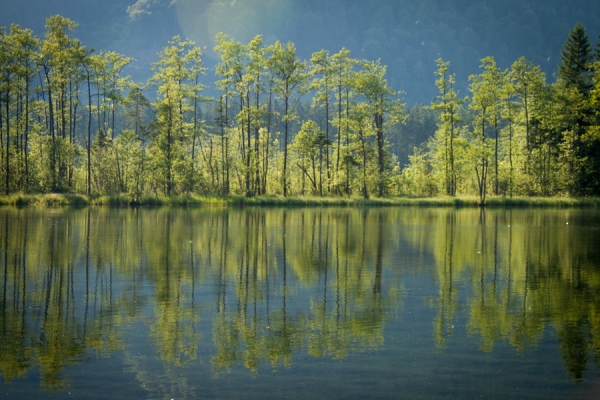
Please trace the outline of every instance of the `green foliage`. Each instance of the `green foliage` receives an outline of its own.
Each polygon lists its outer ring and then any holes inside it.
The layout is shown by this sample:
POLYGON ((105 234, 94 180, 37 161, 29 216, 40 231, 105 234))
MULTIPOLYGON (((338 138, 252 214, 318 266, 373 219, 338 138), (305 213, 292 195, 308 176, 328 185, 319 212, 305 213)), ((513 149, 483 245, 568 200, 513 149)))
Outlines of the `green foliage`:
POLYGON ((430 107, 434 110, 440 110, 440 119, 432 147, 436 148, 435 159, 437 162, 434 168, 443 183, 444 190, 447 195, 454 196, 457 190, 457 175, 455 165, 455 156, 454 145, 455 139, 458 133, 458 128, 461 121, 459 110, 464 100, 458 97, 458 93, 455 89, 455 74, 448 73, 450 62, 446 62, 441 59, 437 59, 438 70, 434 74, 439 77, 436 81, 440 95, 432 103, 430 107))
POLYGON ((251 197, 256 195, 391 196, 477 195, 483 205, 488 194, 510 196, 598 195, 600 188, 598 71, 584 27, 578 23, 567 39, 556 82, 547 83, 542 67, 522 57, 513 62, 509 70, 501 71, 493 57, 483 57, 480 72, 469 76, 471 97, 461 97, 449 62, 438 58, 435 79, 439 94, 429 106, 406 109, 399 97, 403 94, 388 84, 388 68, 379 61, 352 58, 345 48, 334 54, 326 50, 314 52, 309 63, 298 58, 295 43, 264 45, 261 34, 244 44, 218 33, 214 50, 221 57, 215 69, 218 100, 204 97, 202 50, 191 41, 175 36, 159 53, 152 67, 153 76, 144 84, 134 84, 122 73, 132 59, 116 52, 87 49, 72 35, 77 23, 58 15, 48 18, 44 41, 37 40, 30 31, 14 25, 0 33, 0 187, 3 192, 54 192, 112 196, 124 193, 135 203, 161 196, 228 194, 251 197), (156 94, 152 102, 145 96, 150 87, 156 94))
POLYGON ((584 27, 581 23, 577 23, 569 35, 561 52, 562 65, 560 65, 558 71, 561 78, 566 81, 569 86, 574 86, 582 93, 588 93, 593 87, 592 63, 594 56, 592 52, 590 42, 584 27))
MULTIPOLYGON (((463 198, 447 197, 432 199, 399 199, 400 205, 423 204, 432 208, 363 208, 244 209, 165 208, 107 210, 102 208, 47 210, 1 209, 1 232, 11 232, 3 238, 4 275, 5 300, 8 305, 0 317, 5 328, 0 331, 0 368, 7 382, 38 371, 43 389, 69 386, 65 373, 70 365, 86 361, 90 353, 102 358, 126 349, 128 333, 137 328, 132 321, 146 324, 150 347, 167 369, 184 366, 197 359, 210 363, 216 375, 230 367, 243 366, 253 372, 291 366, 297 353, 340 360, 355 352, 376 350, 383 346, 385 325, 403 315, 403 282, 408 274, 421 279, 425 270, 434 290, 428 290, 423 307, 431 307, 431 337, 439 349, 451 345, 454 324, 464 325, 466 333, 486 352, 501 344, 520 354, 537 345, 547 328, 557 330, 557 359, 562 354, 566 371, 576 382, 598 351, 598 294, 600 282, 595 262, 598 252, 597 243, 589 238, 591 222, 578 226, 585 218, 598 218, 598 213, 565 208, 533 212, 524 209, 494 210, 434 207, 441 205, 477 205, 478 197, 463 198), (390 268, 404 256, 402 268, 390 268), (207 345, 215 351, 197 351, 207 345), (76 313, 80 307, 90 313, 76 313)), ((489 204, 571 204, 569 200, 491 198, 489 204)), ((391 199, 353 200, 353 205, 391 204, 391 199)), ((270 200, 300 204, 308 198, 277 197, 270 200)), ((314 202, 341 205, 348 200, 318 198, 314 202)), ((45 200, 54 203, 73 196, 49 195, 45 200)), ((258 202, 257 198, 238 197, 238 201, 258 202)))

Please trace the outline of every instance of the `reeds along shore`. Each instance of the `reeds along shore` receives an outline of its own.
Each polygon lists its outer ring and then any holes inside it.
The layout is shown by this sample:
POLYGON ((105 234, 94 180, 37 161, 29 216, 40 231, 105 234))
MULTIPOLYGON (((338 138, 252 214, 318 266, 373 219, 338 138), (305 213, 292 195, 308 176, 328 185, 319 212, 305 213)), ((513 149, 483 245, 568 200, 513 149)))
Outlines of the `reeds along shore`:
MULTIPOLYGON (((395 197, 366 199, 357 197, 311 197, 307 196, 297 197, 267 196, 248 197, 240 196, 205 196, 191 195, 165 196, 148 196, 136 201, 126 194, 95 196, 90 197, 78 194, 15 194, 7 196, 0 196, 0 206, 143 206, 285 206, 300 207, 323 206, 413 206, 436 207, 479 207, 478 197, 453 197, 445 196, 426 198, 395 197)), ((600 198, 542 197, 512 197, 488 197, 484 207, 600 207, 600 198)))

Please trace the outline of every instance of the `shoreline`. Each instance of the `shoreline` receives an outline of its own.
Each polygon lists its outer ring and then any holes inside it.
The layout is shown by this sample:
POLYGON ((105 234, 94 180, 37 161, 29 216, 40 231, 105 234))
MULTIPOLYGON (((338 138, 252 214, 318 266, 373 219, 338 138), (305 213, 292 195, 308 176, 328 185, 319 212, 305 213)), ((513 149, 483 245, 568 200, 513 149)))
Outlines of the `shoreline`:
MULTIPOLYGON (((191 207, 214 206, 236 207, 259 206, 286 207, 395 207, 409 206, 428 207, 479 207, 477 196, 451 197, 445 196, 425 198, 398 197, 365 199, 358 197, 331 197, 297 196, 286 197, 280 196, 262 196, 250 197, 230 195, 226 196, 210 196, 190 195, 168 196, 148 196, 134 203, 129 195, 120 195, 89 196, 77 194, 14 194, 0 196, 0 206, 27 207, 74 207, 97 206, 132 207, 174 206, 191 207)), ((491 208, 529 207, 534 208, 596 208, 600 206, 600 198, 584 197, 577 198, 565 197, 515 197, 511 198, 498 196, 499 197, 488 197, 484 207, 491 208)))

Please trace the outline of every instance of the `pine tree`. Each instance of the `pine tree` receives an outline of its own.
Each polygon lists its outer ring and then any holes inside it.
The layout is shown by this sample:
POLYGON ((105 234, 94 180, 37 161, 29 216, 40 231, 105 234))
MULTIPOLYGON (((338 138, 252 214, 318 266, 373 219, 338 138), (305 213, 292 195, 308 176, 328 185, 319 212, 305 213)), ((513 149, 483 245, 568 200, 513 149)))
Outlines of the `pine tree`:
POLYGON ((565 44, 562 54, 563 64, 559 68, 559 75, 566 85, 566 89, 575 88, 579 92, 579 96, 561 96, 562 106, 564 110, 576 111, 565 119, 565 133, 572 132, 574 139, 572 143, 575 158, 571 168, 575 178, 574 193, 589 195, 598 193, 598 184, 596 176, 598 175, 597 156, 597 143, 588 140, 586 133, 592 121, 594 112, 589 100, 590 94, 594 86, 593 62, 594 57, 588 37, 583 26, 579 22, 570 33, 565 44))
POLYGON ((567 82, 569 86, 576 86, 580 92, 587 94, 593 88, 592 75, 592 68, 593 54, 591 50, 590 42, 584 27, 581 23, 577 23, 573 30, 572 29, 561 53, 562 63, 559 67, 559 76, 567 82))

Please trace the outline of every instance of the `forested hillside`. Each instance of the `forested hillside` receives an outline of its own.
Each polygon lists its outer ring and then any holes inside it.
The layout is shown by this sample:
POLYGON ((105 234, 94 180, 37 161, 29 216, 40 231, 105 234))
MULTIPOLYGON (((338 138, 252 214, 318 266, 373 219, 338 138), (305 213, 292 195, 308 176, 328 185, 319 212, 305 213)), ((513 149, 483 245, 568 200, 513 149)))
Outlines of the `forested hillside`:
MULTIPOLYGON (((307 8, 309 3, 278 2, 168 2, 139 0, 125 8, 115 2, 61 3, 66 15, 93 12, 100 16, 83 28, 76 20, 57 15, 46 18, 41 34, 13 22, 0 31, 0 187, 3 193, 30 192, 128 193, 134 202, 147 195, 195 193, 261 195, 379 196, 400 195, 477 195, 483 204, 487 195, 598 195, 600 191, 600 61, 596 34, 591 35, 584 24, 572 23, 553 50, 519 37, 520 49, 530 48, 532 56, 524 56, 500 38, 512 23, 503 16, 514 14, 519 29, 531 30, 530 38, 559 36, 538 25, 534 11, 516 3, 501 10, 458 2, 451 6, 425 1, 398 9, 399 2, 384 2, 371 9, 357 2, 326 1, 307 8), (421 37, 420 50, 413 54, 407 50, 416 37, 421 37), (496 36, 481 21, 493 22, 499 12, 496 36), (414 13, 418 17, 408 29, 407 18, 414 13), (177 30, 187 34, 166 37, 177 30), (426 73, 425 61, 434 67, 426 73), (462 32, 473 32, 468 41, 462 32), (453 23, 439 23, 441 16, 453 23), (490 46, 490 54, 478 53, 490 46), (466 11, 457 14, 460 3, 466 11), (402 47, 407 54, 395 53, 402 47)), ((576 11, 555 7, 546 20, 562 24, 576 11)), ((7 9, 18 21, 27 15, 12 2, 7 9)), ((584 10, 586 19, 594 19, 594 6, 584 10)), ((52 9, 52 2, 43 2, 39 10, 52 9)))

